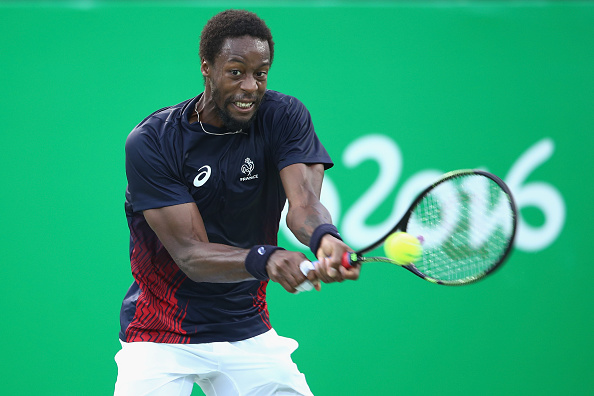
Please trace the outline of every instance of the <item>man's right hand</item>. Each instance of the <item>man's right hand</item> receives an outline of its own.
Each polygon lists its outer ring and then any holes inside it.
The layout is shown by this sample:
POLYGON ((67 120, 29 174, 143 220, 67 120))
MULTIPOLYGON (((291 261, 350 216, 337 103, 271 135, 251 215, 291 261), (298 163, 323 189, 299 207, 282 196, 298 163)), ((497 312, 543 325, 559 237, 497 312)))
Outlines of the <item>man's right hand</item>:
POLYGON ((313 283, 316 290, 320 291, 320 283, 314 270, 310 272, 307 277, 301 272, 300 263, 308 259, 303 253, 284 250, 277 250, 268 258, 267 265, 267 270, 270 280, 280 284, 284 289, 291 293, 297 293, 296 287, 300 285, 308 279, 313 283))

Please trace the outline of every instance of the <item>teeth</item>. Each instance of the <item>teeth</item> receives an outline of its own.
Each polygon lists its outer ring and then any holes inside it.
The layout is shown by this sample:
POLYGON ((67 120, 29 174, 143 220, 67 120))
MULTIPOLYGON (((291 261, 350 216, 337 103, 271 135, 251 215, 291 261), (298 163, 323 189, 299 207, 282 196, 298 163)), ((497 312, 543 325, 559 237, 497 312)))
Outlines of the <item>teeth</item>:
POLYGON ((235 105, 241 108, 248 108, 252 106, 253 104, 253 102, 249 103, 237 102, 235 102, 235 105))

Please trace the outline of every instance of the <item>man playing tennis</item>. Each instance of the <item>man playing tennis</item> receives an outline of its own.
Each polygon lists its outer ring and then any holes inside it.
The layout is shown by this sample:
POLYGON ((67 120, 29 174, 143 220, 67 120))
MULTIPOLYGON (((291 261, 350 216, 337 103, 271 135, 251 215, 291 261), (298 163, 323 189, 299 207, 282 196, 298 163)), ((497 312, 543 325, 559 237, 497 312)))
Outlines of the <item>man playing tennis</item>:
POLYGON ((345 269, 339 264, 343 253, 352 250, 341 240, 328 212, 319 200, 324 172, 333 164, 316 136, 308 110, 295 98, 267 89, 267 76, 274 57, 274 45, 270 31, 262 19, 250 12, 230 10, 214 16, 202 30, 200 45, 201 70, 205 83, 205 91, 196 97, 153 113, 133 129, 126 142, 126 170, 128 181, 126 196, 126 213, 130 230, 130 256, 134 281, 122 303, 120 339, 123 347, 117 354, 118 374, 115 395, 190 395, 194 382, 198 383, 206 395, 311 395, 308 385, 289 355, 298 347, 294 340, 278 336, 270 324, 266 302, 266 286, 270 279, 292 293, 306 278, 298 268, 305 255, 276 247, 281 210, 288 199, 287 224, 298 239, 310 247, 320 263, 307 276, 320 289, 319 282, 330 283, 358 279, 359 268, 345 269))

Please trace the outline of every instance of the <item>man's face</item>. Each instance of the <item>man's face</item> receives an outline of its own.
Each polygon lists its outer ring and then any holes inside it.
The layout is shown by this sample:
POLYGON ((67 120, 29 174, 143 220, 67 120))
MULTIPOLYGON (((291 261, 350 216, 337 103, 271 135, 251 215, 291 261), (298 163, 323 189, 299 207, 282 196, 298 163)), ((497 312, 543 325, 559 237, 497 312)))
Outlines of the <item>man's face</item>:
POLYGON ((268 42, 249 36, 243 36, 236 38, 227 38, 224 43, 218 56, 208 70, 207 81, 210 85, 213 101, 219 117, 227 129, 232 130, 247 129, 255 117, 257 110, 266 91, 268 72, 270 68, 270 54, 268 42))

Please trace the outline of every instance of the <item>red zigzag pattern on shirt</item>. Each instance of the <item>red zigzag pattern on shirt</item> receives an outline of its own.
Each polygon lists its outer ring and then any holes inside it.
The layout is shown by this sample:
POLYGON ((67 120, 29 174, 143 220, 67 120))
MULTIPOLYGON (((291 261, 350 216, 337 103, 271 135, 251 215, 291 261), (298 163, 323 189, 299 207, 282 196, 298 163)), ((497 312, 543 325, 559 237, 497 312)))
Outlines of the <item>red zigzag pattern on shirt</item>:
POLYGON ((183 336, 187 333, 181 328, 181 324, 186 315, 186 309, 178 306, 178 301, 175 294, 186 277, 159 241, 143 241, 136 235, 132 235, 136 242, 131 257, 132 271, 141 291, 137 301, 135 317, 126 330, 126 338, 127 342, 143 341, 148 342, 175 343, 189 343, 189 337, 183 336), (155 256, 151 258, 151 251, 157 252, 155 256))

